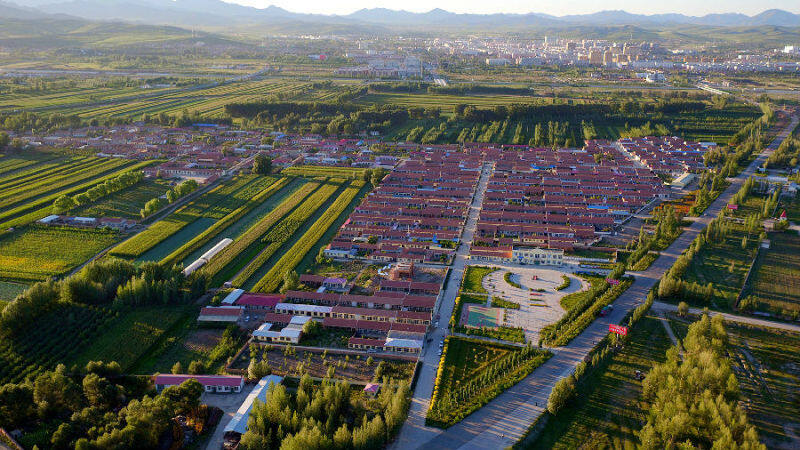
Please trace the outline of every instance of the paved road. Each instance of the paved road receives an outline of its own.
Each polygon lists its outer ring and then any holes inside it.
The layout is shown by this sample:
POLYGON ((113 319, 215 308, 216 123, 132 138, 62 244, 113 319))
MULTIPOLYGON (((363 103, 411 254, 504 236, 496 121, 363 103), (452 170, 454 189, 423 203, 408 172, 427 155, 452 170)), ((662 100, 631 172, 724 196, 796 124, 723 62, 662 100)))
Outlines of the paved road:
MULTIPOLYGON (((742 323, 758 326, 792 331, 800 333, 800 325, 790 323, 773 321, 749 316, 743 316, 734 314, 715 311, 709 311, 710 316, 721 315, 727 321, 742 323)), ((659 302, 654 302, 653 309, 660 311, 677 311, 677 305, 659 302)), ((692 314, 700 314, 704 311, 699 308, 690 308, 689 311, 692 314)))
POLYGON ((460 287, 478 219, 492 169, 489 164, 485 164, 481 174, 462 235, 461 240, 462 244, 457 249, 446 290, 436 312, 440 315, 439 326, 429 332, 428 336, 433 338, 432 345, 426 345, 420 359, 422 363, 412 399, 408 417, 392 447, 397 448, 415 448, 419 445, 434 438, 441 430, 424 425, 439 363, 438 345, 448 334, 448 322, 454 307, 454 301, 460 287))
MULTIPOLYGON (((438 362, 434 354, 425 356, 422 375, 416 388, 408 421, 404 425, 393 447, 403 449, 417 448, 434 449, 496 449, 508 447, 518 441, 528 428, 544 411, 549 393, 558 380, 570 374, 589 352, 607 333, 608 325, 619 323, 629 311, 643 302, 648 292, 656 282, 707 225, 725 206, 744 181, 761 165, 798 123, 797 117, 793 117, 790 125, 782 131, 770 145, 738 176, 730 180, 731 184, 709 207, 704 214, 696 219, 656 260, 646 271, 630 273, 636 278, 632 286, 615 301, 612 313, 605 317, 600 317, 532 374, 456 425, 446 430, 441 430, 424 426, 424 416, 428 403, 438 362)), ((445 310, 451 311, 457 289, 463 270, 463 257, 457 257, 452 279, 444 296, 445 310)), ((441 317, 449 317, 444 310, 441 317)))

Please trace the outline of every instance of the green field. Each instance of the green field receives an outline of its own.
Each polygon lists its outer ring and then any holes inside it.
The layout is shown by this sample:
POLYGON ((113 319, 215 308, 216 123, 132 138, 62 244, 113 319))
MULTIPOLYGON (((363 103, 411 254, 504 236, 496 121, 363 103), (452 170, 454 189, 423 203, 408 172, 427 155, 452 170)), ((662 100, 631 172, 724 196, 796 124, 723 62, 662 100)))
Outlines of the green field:
POLYGON ((165 194, 170 187, 169 181, 152 178, 148 178, 135 185, 118 192, 112 194, 93 203, 80 206, 70 211, 71 215, 87 217, 114 217, 138 220, 141 219, 140 211, 147 201, 165 194))
POLYGON ((546 448, 569 449, 580 447, 583 443, 592 442, 594 448, 632 449, 639 447, 639 440, 635 434, 642 426, 645 415, 639 399, 642 389, 641 382, 632 377, 636 369, 646 374, 654 364, 665 361, 665 353, 671 343, 659 318, 647 315, 630 330, 629 338, 621 350, 589 372, 578 387, 578 393, 572 403, 555 416, 551 416, 535 441, 528 444, 525 448, 532 449, 546 448))
POLYGON ((102 335, 95 339, 84 349, 74 357, 73 362, 81 367, 90 361, 115 361, 119 363, 123 370, 127 372, 138 360, 146 355, 172 327, 189 317, 194 319, 196 308, 191 306, 173 306, 168 308, 162 307, 151 307, 126 311, 108 327, 104 329, 102 335))
POLYGON ((84 262, 105 248, 119 241, 119 233, 112 231, 31 225, 0 235, 0 278, 8 280, 36 281, 45 279, 51 276, 62 275, 84 262))
POLYGON ((757 309, 780 314, 792 315, 800 313, 800 237, 796 232, 789 231, 782 233, 770 233, 768 237, 770 244, 770 249, 762 249, 753 268, 746 295, 754 295, 758 302, 757 309))
POLYGON ((487 290, 483 288, 482 283, 483 278, 497 270, 498 268, 481 266, 474 266, 470 265, 465 268, 464 278, 463 279, 461 288, 462 292, 487 294, 487 290))
MULTIPOLYGON (((16 296, 22 293, 28 286, 24 284, 8 282, 4 281, 0 281, 0 302, 5 302, 13 300, 16 296)), ((0 303, 0 311, 3 305, 0 303)))
POLYGON ((747 235, 742 226, 732 224, 731 233, 720 242, 708 242, 704 248, 697 254, 690 264, 684 277, 685 280, 702 284, 712 283, 714 288, 714 297, 711 304, 717 308, 727 309, 733 306, 744 282, 745 275, 754 256, 758 243, 758 236, 748 236, 746 248, 742 249, 742 239, 747 235))
POLYGON ((248 175, 235 177, 224 181, 164 218, 152 224, 144 231, 121 243, 110 252, 114 256, 143 260, 160 259, 174 251, 201 231, 237 208, 243 205, 260 191, 266 188, 275 180, 271 177, 262 177, 248 175), (191 228, 177 237, 173 236, 202 218, 208 219, 191 228))

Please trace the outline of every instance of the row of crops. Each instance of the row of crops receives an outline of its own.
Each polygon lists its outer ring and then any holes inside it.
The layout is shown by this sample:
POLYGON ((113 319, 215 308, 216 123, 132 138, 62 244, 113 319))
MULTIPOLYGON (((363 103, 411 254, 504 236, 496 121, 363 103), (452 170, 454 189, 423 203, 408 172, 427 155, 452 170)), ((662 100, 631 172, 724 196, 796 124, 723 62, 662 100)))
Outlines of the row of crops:
POLYGON ((28 188, 30 192, 35 192, 35 196, 20 191, 19 195, 25 199, 20 201, 19 197, 13 197, 13 201, 8 201, 9 205, 18 205, 0 212, 0 229, 6 229, 31 223, 52 213, 52 205, 56 198, 63 195, 73 195, 84 192, 94 187, 129 171, 137 171, 155 162, 151 161, 136 162, 127 160, 106 160, 105 162, 80 169, 68 174, 63 174, 58 177, 61 181, 54 182, 48 185, 42 185, 36 182, 28 188))
POLYGON ((227 180, 182 207, 162 220, 156 222, 142 232, 125 241, 110 251, 111 255, 130 259, 141 258, 161 244, 167 245, 172 243, 166 241, 181 230, 202 218, 206 218, 212 221, 221 219, 246 203, 260 192, 270 186, 275 180, 270 177, 252 176, 241 176, 227 180))
POLYGON ((255 285, 254 290, 264 292, 272 292, 278 289, 286 273, 294 270, 305 256, 322 237, 325 233, 354 200, 365 184, 363 180, 354 180, 337 198, 326 210, 323 214, 299 239, 270 269, 255 285))
POLYGON ((260 240, 260 244, 265 247, 231 280, 234 286, 240 287, 252 277, 260 268, 266 264, 273 255, 291 239, 298 231, 328 200, 341 187, 341 181, 327 181, 312 195, 281 221, 273 226, 260 240))

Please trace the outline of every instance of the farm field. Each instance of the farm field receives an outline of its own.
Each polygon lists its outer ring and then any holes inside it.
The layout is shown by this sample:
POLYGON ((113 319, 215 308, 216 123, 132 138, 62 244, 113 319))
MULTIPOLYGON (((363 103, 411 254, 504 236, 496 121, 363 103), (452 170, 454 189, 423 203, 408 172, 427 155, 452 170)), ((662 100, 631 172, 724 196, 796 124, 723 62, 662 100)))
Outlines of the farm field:
MULTIPOLYGON (((232 280, 234 285, 250 290, 270 271, 277 261, 287 255, 290 248, 298 242, 301 235, 322 215, 337 196, 342 187, 342 180, 327 180, 301 204, 267 232, 262 239, 262 249, 232 280)), ((282 279, 283 273, 279 277, 282 279)))
POLYGON ((111 251, 111 255, 129 259, 150 260, 163 258, 182 245, 201 231, 240 206, 261 190, 266 188, 275 178, 252 176, 236 177, 223 181, 215 187, 164 218, 152 224, 144 231, 123 242, 111 251), (191 229, 176 237, 177 233, 202 218, 207 220, 196 225, 191 229))
POLYGON ((296 243, 290 248, 286 252, 259 281, 253 288, 262 292, 271 292, 277 290, 281 283, 283 275, 291 271, 296 271, 297 267, 311 250, 322 238, 337 220, 354 201, 364 186, 364 182, 360 180, 355 180, 341 192, 331 204, 325 207, 324 212, 298 239, 296 243))
MULTIPOLYGON (((760 441, 770 448, 797 448, 800 443, 800 419, 800 406, 797 402, 797 387, 800 382, 800 359, 796 350, 800 345, 800 333, 748 325, 738 323, 726 322, 725 326, 729 339, 728 350, 732 366, 740 385, 741 399, 751 424, 755 426, 758 432, 760 441)), ((683 318, 670 314, 669 322, 678 338, 681 339, 686 335, 689 325, 695 317, 683 318)))
POLYGON ((770 233, 768 237, 770 244, 770 249, 762 249, 755 263, 746 295, 754 295, 758 301, 757 309, 769 312, 796 315, 800 312, 800 237, 796 232, 789 231, 782 233, 770 233))
POLYGON ((279 204, 294 192, 305 184, 306 180, 302 178, 282 178, 281 181, 272 185, 269 190, 262 191, 268 195, 239 219, 234 221, 229 225, 218 232, 215 237, 189 254, 182 260, 185 266, 189 264, 215 245, 216 243, 225 238, 236 239, 240 237, 244 232, 268 214, 279 204))
POLYGON ((130 368, 132 372, 141 374, 164 373, 170 372, 172 367, 176 362, 180 362, 183 367, 187 368, 192 361, 207 361, 209 356, 221 339, 224 330, 219 328, 199 328, 195 313, 186 316, 173 325, 154 346, 151 351, 141 356, 135 365, 130 368))
POLYGON ((659 318, 652 316, 645 316, 630 331, 629 338, 623 348, 598 367, 590 370, 579 386, 576 398, 555 417, 551 416, 537 438, 523 448, 530 449, 546 448, 565 449, 575 448, 590 440, 599 448, 636 448, 640 442, 635 434, 640 428, 646 416, 639 399, 642 389, 641 382, 632 377, 636 369, 646 374, 654 364, 665 361, 665 353, 671 343, 659 318))
POLYGON ((168 308, 160 307, 151 307, 126 311, 116 320, 104 329, 101 335, 92 341, 89 345, 73 358, 71 362, 81 367, 90 361, 115 361, 119 363, 123 370, 127 372, 136 363, 138 359, 147 354, 156 343, 177 323, 189 316, 194 317, 195 306, 173 306, 168 308))
MULTIPOLYGON (((63 103, 59 105, 59 112, 77 115, 86 119, 104 117, 137 117, 143 114, 156 115, 162 113, 173 115, 187 111, 191 113, 198 113, 210 118, 218 118, 224 116, 224 104, 234 102, 258 101, 269 95, 281 94, 290 98, 305 95, 311 83, 301 82, 279 78, 259 79, 227 83, 220 85, 204 85, 182 90, 170 89, 155 92, 143 91, 143 95, 104 99, 107 101, 90 103, 84 102, 63 103)), ((309 100, 316 97, 308 96, 309 100)))
POLYGON ((138 220, 141 218, 140 211, 146 202, 162 195, 170 188, 170 182, 165 180, 150 178, 147 178, 133 186, 112 194, 93 203, 80 206, 69 211, 71 215, 86 217, 114 217, 138 220))
POLYGON ((18 186, 4 190, 2 195, 9 204, 0 210, 0 229, 16 227, 30 223, 47 216, 52 213, 52 203, 59 197, 63 195, 72 195, 83 192, 110 179, 129 171, 135 171, 154 163, 154 161, 137 162, 122 160, 100 161, 66 174, 62 173, 52 180, 48 177, 40 179, 34 174, 18 186))
POLYGON ((63 275, 90 258, 103 249, 119 241, 119 234, 114 231, 31 225, 0 235, 0 279, 23 281, 40 281, 52 276, 63 275))
POLYGON ((4 281, 0 281, 0 311, 4 305, 4 303, 12 300, 18 295, 22 293, 28 286, 24 284, 19 283, 15 283, 4 281))
POLYGON ((441 363, 443 365, 438 372, 430 407, 426 419, 426 424, 446 428, 458 422, 522 379, 547 360, 552 353, 530 347, 519 347, 451 336, 447 338, 441 363))

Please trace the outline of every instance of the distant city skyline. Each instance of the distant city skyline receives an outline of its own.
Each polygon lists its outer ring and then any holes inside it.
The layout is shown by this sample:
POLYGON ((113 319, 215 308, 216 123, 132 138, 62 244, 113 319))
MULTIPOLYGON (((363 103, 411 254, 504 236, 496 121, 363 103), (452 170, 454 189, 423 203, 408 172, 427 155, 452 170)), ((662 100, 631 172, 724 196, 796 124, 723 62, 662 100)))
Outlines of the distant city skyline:
POLYGON ((795 13, 800 13, 800 3, 796 0, 775 0, 756 2, 741 0, 715 0, 700 2, 693 0, 676 0, 666 3, 655 3, 627 0, 607 0, 600 2, 593 0, 502 0, 490 2, 474 0, 439 0, 435 2, 423 0, 407 0, 401 3, 387 0, 339 0, 334 2, 314 0, 222 0, 231 3, 264 8, 273 5, 293 12, 343 15, 365 8, 383 8, 416 12, 425 12, 438 8, 457 13, 469 13, 480 14, 503 13, 523 14, 528 13, 542 13, 558 16, 578 14, 589 14, 606 10, 622 10, 635 14, 652 14, 675 13, 696 16, 718 13, 740 13, 753 16, 769 9, 781 9, 795 13))

